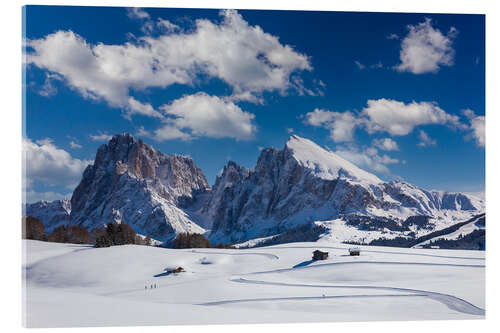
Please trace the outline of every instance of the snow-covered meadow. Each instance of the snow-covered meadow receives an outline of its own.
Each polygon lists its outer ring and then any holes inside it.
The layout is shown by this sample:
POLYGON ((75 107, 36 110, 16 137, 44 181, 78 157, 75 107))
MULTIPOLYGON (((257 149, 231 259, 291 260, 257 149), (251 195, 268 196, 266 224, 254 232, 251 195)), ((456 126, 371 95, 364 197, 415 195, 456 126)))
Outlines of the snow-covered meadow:
POLYGON ((63 244, 24 240, 25 259, 23 267, 25 316, 25 326, 33 327, 102 326, 298 322, 389 320, 466 319, 484 319, 485 297, 485 252, 478 251, 393 248, 385 247, 361 247, 361 257, 348 256, 348 245, 330 241, 319 241, 315 243, 292 243, 252 249, 187 249, 179 250, 130 245, 98 248, 83 245, 63 244), (328 260, 312 262, 310 257, 315 249, 329 252, 328 260), (186 271, 179 274, 167 274, 167 270, 181 266, 186 271))

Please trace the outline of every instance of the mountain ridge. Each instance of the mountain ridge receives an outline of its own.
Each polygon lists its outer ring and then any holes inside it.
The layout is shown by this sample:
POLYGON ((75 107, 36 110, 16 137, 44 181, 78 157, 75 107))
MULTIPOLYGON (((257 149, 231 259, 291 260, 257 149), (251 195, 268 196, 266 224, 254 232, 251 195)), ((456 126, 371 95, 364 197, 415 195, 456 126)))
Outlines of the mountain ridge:
MULTIPOLYGON (((210 188, 203 172, 190 157, 164 154, 126 133, 117 135, 98 149, 94 163, 88 166, 72 196, 69 218, 61 215, 61 221, 84 226, 90 229, 108 222, 128 222, 139 234, 149 233, 154 239, 169 240, 180 232, 207 233, 212 242, 233 243, 242 242, 254 238, 270 236, 316 221, 324 221, 343 218, 348 225, 359 228, 369 223, 383 229, 383 220, 392 231, 420 234, 424 231, 431 231, 471 217, 475 213, 484 211, 484 201, 461 192, 429 191, 403 181, 386 182, 346 160, 328 149, 322 148, 312 141, 295 135, 290 137, 282 149, 272 148, 263 149, 254 168, 247 169, 230 160, 210 188), (409 229, 403 226, 406 220, 413 216, 429 216, 426 228, 420 226, 409 229)), ((36 216, 36 205, 27 210, 36 216)), ((40 211, 39 215, 46 218, 47 212, 40 211)), ((51 219, 51 225, 58 224, 51 219)))

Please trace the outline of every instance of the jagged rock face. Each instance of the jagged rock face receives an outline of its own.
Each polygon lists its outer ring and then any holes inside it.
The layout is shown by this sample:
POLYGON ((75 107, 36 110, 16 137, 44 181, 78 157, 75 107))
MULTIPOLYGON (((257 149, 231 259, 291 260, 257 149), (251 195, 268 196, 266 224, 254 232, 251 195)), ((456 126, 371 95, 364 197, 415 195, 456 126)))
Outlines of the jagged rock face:
POLYGON ((80 183, 73 193, 71 200, 71 223, 91 228, 111 221, 128 223, 139 233, 148 234, 157 239, 167 239, 179 232, 203 232, 204 230, 193 222, 185 212, 177 206, 180 201, 192 198, 197 194, 208 190, 209 186, 203 173, 189 157, 175 155, 166 155, 145 144, 141 140, 137 141, 129 134, 115 135, 109 143, 100 147, 96 155, 94 164, 87 167, 80 183))
POLYGON ((204 210, 214 222, 210 237, 213 242, 239 242, 258 237, 263 237, 279 233, 309 222, 333 219, 346 214, 353 214, 386 218, 401 224, 410 216, 441 216, 445 210, 447 216, 457 211, 461 219, 467 211, 474 213, 482 209, 484 203, 476 201, 464 194, 432 191, 426 191, 405 182, 395 182, 385 183, 376 177, 356 167, 339 156, 316 145, 310 141, 293 135, 282 150, 271 148, 263 150, 253 171, 248 171, 232 162, 225 167, 221 177, 218 177, 210 199, 204 210))
POLYGON ((49 233, 58 225, 70 223, 81 225, 91 229, 111 221, 128 223, 140 234, 149 234, 152 238, 166 241, 180 232, 204 233, 206 228, 211 230, 209 239, 213 242, 234 243, 281 233, 314 221, 328 221, 338 219, 367 230, 381 231, 386 229, 406 233, 424 233, 464 220, 484 211, 484 201, 465 194, 439 191, 428 191, 402 181, 384 182, 377 177, 357 167, 331 151, 320 147, 311 141, 295 136, 290 137, 283 150, 269 148, 262 150, 255 169, 249 170, 231 161, 226 165, 211 191, 203 173, 190 158, 176 155, 166 155, 135 139, 129 134, 115 135, 109 143, 99 148, 93 165, 87 166, 80 183, 73 193, 71 201, 41 202, 26 206, 26 214, 41 219, 49 233))
POLYGON ((370 204, 378 205, 371 192, 359 184, 351 183, 345 178, 325 179, 317 176, 312 169, 305 167, 294 157, 291 149, 286 147, 282 150, 269 148, 262 151, 254 170, 238 175, 239 182, 225 182, 221 180, 236 177, 228 176, 241 167, 232 165, 227 166, 213 188, 213 195, 207 212, 214 221, 211 237, 214 241, 238 242, 255 237, 271 235, 317 219, 323 219, 332 217, 340 212, 361 210, 370 204))
POLYGON ((70 219, 71 205, 69 200, 56 200, 51 202, 45 201, 41 201, 34 203, 26 205, 26 210, 24 215, 38 218, 44 224, 44 228, 46 233, 50 233, 57 227, 61 225, 68 224, 70 219))

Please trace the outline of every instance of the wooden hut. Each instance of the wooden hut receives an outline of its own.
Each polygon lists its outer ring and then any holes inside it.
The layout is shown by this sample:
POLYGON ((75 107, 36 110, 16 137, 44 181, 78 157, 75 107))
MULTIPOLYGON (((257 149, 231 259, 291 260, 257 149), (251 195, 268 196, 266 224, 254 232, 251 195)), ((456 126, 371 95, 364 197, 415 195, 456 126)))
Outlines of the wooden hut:
POLYGON ((359 256, 360 254, 360 248, 349 248, 349 252, 350 256, 359 256))
POLYGON ((328 257, 328 252, 324 252, 317 250, 316 249, 313 253, 313 255, 312 259, 315 260, 326 260, 328 257))
POLYGON ((172 274, 177 274, 181 272, 184 272, 184 269, 181 267, 179 267, 175 269, 171 269, 167 270, 167 273, 172 274))

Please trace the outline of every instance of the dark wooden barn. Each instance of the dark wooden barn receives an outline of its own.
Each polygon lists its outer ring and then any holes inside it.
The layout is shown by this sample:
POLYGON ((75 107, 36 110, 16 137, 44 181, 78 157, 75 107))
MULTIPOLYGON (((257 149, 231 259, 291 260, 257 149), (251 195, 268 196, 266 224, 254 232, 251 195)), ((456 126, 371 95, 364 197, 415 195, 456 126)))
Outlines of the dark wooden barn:
POLYGON ((349 248, 349 254, 352 256, 359 256, 360 254, 360 249, 358 248, 349 248))
POLYGON ((317 250, 316 249, 313 253, 313 260, 326 260, 328 257, 328 252, 324 252, 317 250))

